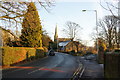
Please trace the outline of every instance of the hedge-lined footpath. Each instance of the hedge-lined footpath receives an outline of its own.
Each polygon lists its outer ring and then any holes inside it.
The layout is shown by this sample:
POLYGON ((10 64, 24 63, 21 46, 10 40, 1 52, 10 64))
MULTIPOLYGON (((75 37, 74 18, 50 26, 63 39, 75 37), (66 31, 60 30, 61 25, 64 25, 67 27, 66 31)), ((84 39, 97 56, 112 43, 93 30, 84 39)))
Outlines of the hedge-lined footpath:
POLYGON ((16 63, 20 62, 24 60, 28 60, 34 58, 40 58, 45 56, 45 52, 47 52, 45 48, 39 47, 41 48, 35 48, 21 47, 4 47, 0 48, 2 51, 2 65, 5 66, 9 66, 16 63))

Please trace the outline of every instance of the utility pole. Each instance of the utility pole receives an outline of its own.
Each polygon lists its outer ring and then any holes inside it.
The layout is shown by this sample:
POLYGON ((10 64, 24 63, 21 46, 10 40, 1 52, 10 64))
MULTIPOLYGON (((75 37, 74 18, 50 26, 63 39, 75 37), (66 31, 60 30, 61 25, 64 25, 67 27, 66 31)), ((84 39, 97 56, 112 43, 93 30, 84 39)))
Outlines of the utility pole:
POLYGON ((120 0, 118 0, 118 19, 119 17, 118 21, 118 25, 117 28, 118 26, 117 31, 118 41, 117 48, 120 48, 120 0))
POLYGON ((95 12, 96 20, 96 26, 97 38, 97 54, 99 51, 99 46, 98 42, 99 38, 98 40, 99 36, 98 25, 97 16, 98 18, 97 11, 98 10, 82 10, 83 12, 90 11, 94 11, 95 12))

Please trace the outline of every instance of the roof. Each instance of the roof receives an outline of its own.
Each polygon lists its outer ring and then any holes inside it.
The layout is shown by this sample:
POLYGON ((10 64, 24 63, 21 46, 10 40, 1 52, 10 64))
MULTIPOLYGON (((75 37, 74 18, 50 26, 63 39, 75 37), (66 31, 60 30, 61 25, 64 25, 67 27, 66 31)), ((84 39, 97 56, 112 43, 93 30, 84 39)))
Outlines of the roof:
POLYGON ((69 41, 73 39, 71 38, 58 38, 59 42, 69 41))
POLYGON ((17 39, 19 38, 15 35, 9 30, 7 30, 3 28, 0 26, 0 30, 2 30, 9 33, 17 39))
POLYGON ((59 42, 59 46, 65 46, 70 42, 72 41, 71 40, 67 41, 59 42))

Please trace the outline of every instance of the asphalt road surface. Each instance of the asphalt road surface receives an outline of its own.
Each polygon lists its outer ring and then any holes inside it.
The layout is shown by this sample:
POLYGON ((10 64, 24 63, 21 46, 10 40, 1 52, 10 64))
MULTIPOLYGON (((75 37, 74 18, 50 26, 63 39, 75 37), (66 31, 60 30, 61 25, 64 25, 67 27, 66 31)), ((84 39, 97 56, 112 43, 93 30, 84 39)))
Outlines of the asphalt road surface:
POLYGON ((73 74, 76 70, 78 67, 79 63, 77 57, 67 54, 61 53, 56 53, 58 52, 54 53, 57 55, 53 56, 49 56, 45 58, 34 61, 30 63, 25 64, 20 66, 16 65, 18 66, 13 66, 9 69, 5 70, 3 70, 2 77, 5 78, 71 78, 73 74))
POLYGON ((81 57, 80 60, 82 62, 84 66, 84 71, 81 77, 82 78, 90 78, 88 79, 93 78, 91 79, 95 78, 94 79, 98 78, 102 78, 100 79, 104 78, 104 71, 103 64, 97 64, 99 63, 95 60, 87 60, 83 57, 81 57))

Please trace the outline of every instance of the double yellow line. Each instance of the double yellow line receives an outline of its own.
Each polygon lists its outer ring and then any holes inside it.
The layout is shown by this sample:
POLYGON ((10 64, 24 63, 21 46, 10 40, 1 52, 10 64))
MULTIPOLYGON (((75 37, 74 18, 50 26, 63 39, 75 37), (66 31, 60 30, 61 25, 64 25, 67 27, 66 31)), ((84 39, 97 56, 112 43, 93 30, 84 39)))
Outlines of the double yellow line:
POLYGON ((70 80, 75 80, 77 78, 81 77, 81 75, 83 74, 84 71, 83 64, 79 63, 79 66, 77 70, 74 73, 72 77, 70 80), (82 74, 81 74, 82 73, 82 74), (80 75, 79 74, 80 74, 80 75))

